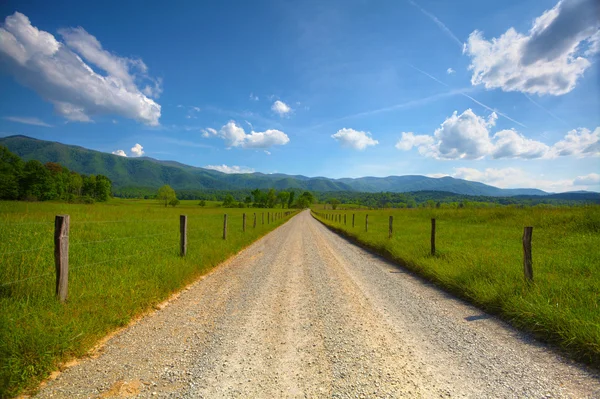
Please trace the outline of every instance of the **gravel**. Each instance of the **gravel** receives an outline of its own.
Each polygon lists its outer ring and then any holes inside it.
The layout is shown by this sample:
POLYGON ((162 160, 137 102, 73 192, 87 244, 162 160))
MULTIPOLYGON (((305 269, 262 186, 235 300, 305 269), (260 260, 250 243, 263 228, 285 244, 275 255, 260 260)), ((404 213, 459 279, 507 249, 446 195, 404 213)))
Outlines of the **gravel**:
POLYGON ((513 398, 600 397, 600 375, 563 358, 536 341, 372 254, 349 243, 324 227, 305 211, 252 245, 182 292, 178 298, 108 340, 100 352, 68 368, 39 390, 38 398, 95 398, 118 397, 186 398, 366 398, 429 397, 513 398))

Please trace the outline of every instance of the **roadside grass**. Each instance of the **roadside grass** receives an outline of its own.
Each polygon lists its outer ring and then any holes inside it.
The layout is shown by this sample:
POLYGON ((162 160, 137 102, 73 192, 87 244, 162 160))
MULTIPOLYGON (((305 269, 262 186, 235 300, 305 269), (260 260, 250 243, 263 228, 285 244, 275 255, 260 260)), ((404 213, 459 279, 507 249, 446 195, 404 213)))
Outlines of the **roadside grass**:
POLYGON ((267 224, 267 212, 286 212, 281 209, 230 209, 198 206, 198 201, 184 201, 176 208, 160 206, 156 201, 114 199, 105 204, 81 205, 54 203, 0 202, 0 398, 12 397, 26 390, 35 389, 38 383, 69 358, 83 355, 100 339, 115 328, 127 325, 132 318, 149 309, 290 218, 284 217, 267 224), (54 298, 55 280, 53 249, 54 215, 70 214, 69 293, 67 304, 61 304, 54 298), (179 256, 179 214, 188 214, 188 253, 184 259, 179 256), (222 239, 224 213, 228 213, 228 235, 226 241, 222 239), (242 232, 242 215, 247 214, 246 234, 242 232), (257 213, 257 227, 253 228, 253 213, 257 213), (260 217, 265 212, 264 226, 260 217))
POLYGON ((571 356, 596 367, 600 367, 600 205, 568 208, 525 208, 501 207, 485 209, 423 209, 344 211, 323 210, 313 211, 313 215, 324 224, 477 305, 487 311, 499 315, 517 327, 532 333, 542 340, 555 344, 571 356), (522 240, 523 226, 534 226, 532 243, 534 283, 530 284, 524 281, 522 240), (436 256, 431 255, 430 246, 431 218, 436 218, 436 256), (325 215, 346 214, 347 223, 325 220, 325 215), (392 239, 388 238, 389 215, 394 217, 392 239), (368 232, 365 232, 365 214, 369 215, 368 232), (352 229, 352 214, 355 214, 355 227, 352 229))

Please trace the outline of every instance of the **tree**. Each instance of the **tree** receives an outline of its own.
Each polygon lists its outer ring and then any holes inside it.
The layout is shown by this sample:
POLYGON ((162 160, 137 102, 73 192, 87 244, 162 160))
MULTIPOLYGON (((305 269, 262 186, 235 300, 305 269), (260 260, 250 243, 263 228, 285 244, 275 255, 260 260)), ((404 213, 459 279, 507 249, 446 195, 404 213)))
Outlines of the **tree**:
POLYGON ((329 200, 329 202, 331 205, 333 210, 336 210, 340 202, 337 198, 333 198, 329 200))
POLYGON ((204 207, 206 205, 206 201, 204 200, 200 200, 198 204, 199 206, 204 207))
POLYGON ((31 160, 26 162, 23 169, 23 177, 21 181, 21 189, 26 199, 42 200, 55 199, 57 195, 55 190, 50 172, 37 160, 31 160))
POLYGON ((266 196, 266 204, 267 208, 274 208, 277 200, 277 198, 275 190, 271 188, 268 192, 266 196))
POLYGON ((112 183, 108 177, 101 175, 96 175, 95 197, 97 201, 106 201, 109 199, 111 192, 111 187, 112 183))
POLYGON ((176 198, 176 194, 174 190, 168 185, 164 185, 158 190, 156 198, 162 203, 164 202, 165 207, 167 207, 172 200, 176 198))
POLYGON ((171 205, 173 207, 178 206, 180 202, 179 199, 175 198, 174 198, 169 201, 169 205, 171 205))
POLYGON ((310 207, 310 205, 314 203, 315 199, 311 192, 305 191, 300 196, 297 201, 297 207, 300 208, 306 208, 310 207))
POLYGON ((248 196, 246 197, 244 202, 245 202, 246 207, 250 207, 250 206, 252 202, 252 197, 250 196, 248 196))
POLYGON ((227 194, 223 202, 223 206, 226 207, 231 207, 234 203, 235 199, 234 198, 231 194, 227 194))
POLYGON ((291 191, 288 200, 288 208, 291 208, 293 204, 295 195, 295 192, 293 191, 291 191))
POLYGON ((277 194, 277 199, 280 204, 281 204, 282 208, 285 208, 286 203, 287 204, 290 194, 291 193, 284 191, 282 191, 277 194))
POLYGON ((20 190, 19 186, 23 171, 23 162, 18 156, 9 151, 7 147, 3 146, 0 146, 0 199, 4 199, 15 200, 19 198, 20 194, 20 190))

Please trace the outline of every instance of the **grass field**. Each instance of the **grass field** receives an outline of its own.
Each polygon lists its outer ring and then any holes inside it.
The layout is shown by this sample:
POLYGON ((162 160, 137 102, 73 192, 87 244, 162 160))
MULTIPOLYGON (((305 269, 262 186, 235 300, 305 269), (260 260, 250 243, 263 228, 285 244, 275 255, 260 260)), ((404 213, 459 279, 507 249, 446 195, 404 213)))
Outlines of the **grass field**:
POLYGON ((404 265, 410 269, 489 311, 500 315, 515 325, 559 346, 573 356, 596 366, 600 366, 600 206, 568 208, 523 208, 502 207, 487 209, 414 209, 379 211, 314 210, 313 214, 324 223, 379 253, 404 265), (524 226, 534 226, 532 243, 534 283, 530 285, 524 281, 522 238, 524 226), (430 246, 431 218, 436 218, 436 256, 431 255, 430 246), (346 223, 324 219, 325 215, 346 214, 346 223), (394 217, 392 239, 388 238, 389 215, 394 217), (365 214, 369 216, 368 232, 365 232, 365 214), (352 214, 355 214, 355 227, 352 229, 352 214))
POLYGON ((283 217, 267 224, 267 212, 282 212, 286 210, 216 208, 212 202, 204 208, 198 207, 198 201, 182 201, 182 206, 165 208, 150 200, 115 200, 104 204, 80 205, 52 203, 0 202, 0 397, 10 397, 35 386, 62 362, 74 356, 82 355, 111 330, 125 325, 135 316, 149 309, 255 240, 288 219, 283 217), (70 214, 69 295, 66 305, 60 303, 54 298, 55 280, 53 249, 54 217, 58 214, 70 214), (188 214, 188 254, 184 259, 179 256, 179 214, 188 214), (228 213, 228 240, 222 239, 224 213, 228 213), (242 232, 242 215, 248 214, 246 234, 242 232), (257 227, 253 229, 253 215, 256 211, 257 227), (265 225, 260 217, 265 212, 265 225))

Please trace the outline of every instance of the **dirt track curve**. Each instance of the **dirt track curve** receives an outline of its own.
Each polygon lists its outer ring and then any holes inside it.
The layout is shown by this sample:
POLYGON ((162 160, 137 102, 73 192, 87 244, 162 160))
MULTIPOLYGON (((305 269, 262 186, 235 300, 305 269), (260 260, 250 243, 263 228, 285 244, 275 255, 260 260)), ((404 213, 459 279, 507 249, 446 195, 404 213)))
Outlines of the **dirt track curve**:
POLYGON ((42 398, 153 397, 186 398, 357 398, 436 397, 507 398, 600 397, 600 377, 561 358, 541 345, 478 310, 459 301, 374 255, 351 244, 329 231, 305 211, 251 246, 184 291, 176 300, 110 339, 97 357, 83 360, 48 383, 37 395, 42 398))

